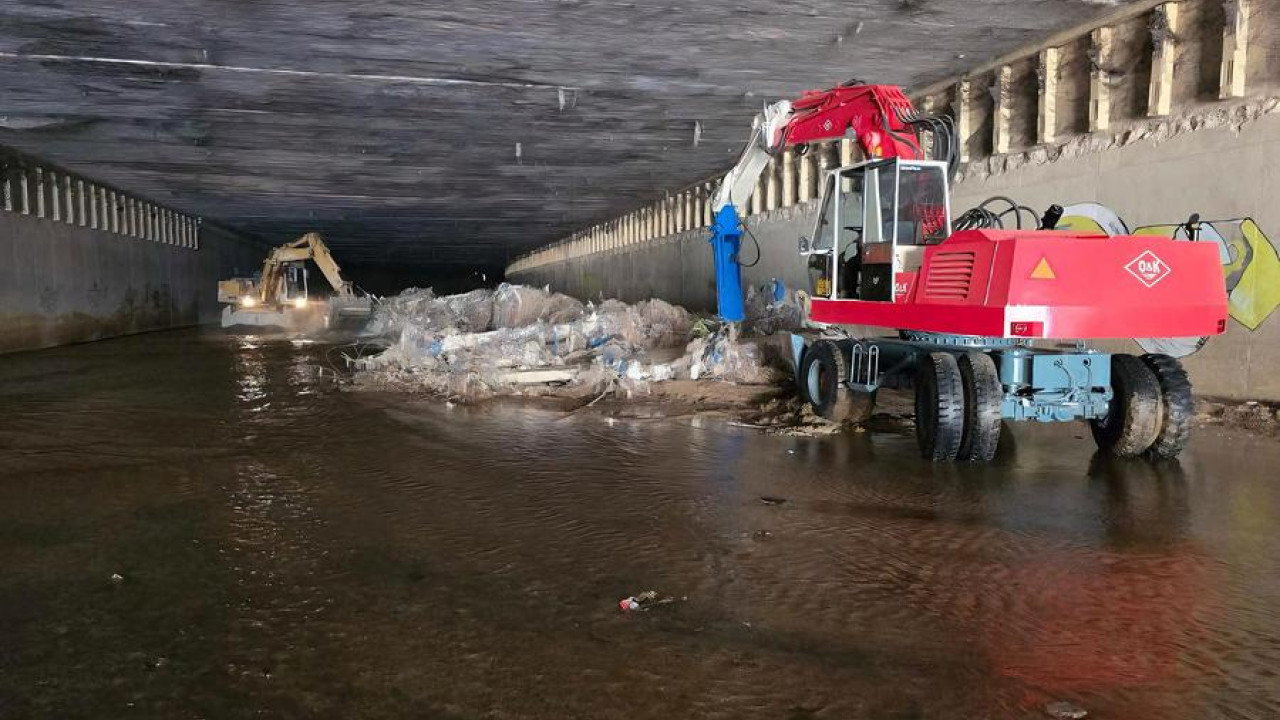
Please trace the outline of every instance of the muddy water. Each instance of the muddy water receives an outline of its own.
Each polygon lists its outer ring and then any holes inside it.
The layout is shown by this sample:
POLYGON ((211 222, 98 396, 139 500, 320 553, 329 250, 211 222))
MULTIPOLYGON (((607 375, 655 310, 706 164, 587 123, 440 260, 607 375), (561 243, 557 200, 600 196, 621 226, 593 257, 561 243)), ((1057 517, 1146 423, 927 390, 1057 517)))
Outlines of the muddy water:
POLYGON ((766 437, 713 422, 618 422, 511 407, 467 408, 338 390, 325 374, 327 348, 169 333, 0 358, 0 717, 313 718, 906 718, 1047 717, 1045 708, 1086 710, 1095 718, 1277 717, 1280 713, 1280 445, 1247 436, 1204 430, 1181 466, 1104 462, 1072 427, 1020 428, 992 468, 932 467, 916 459, 910 436, 882 432, 818 439, 766 437), (646 614, 621 615, 617 599, 649 588, 680 599, 646 614))

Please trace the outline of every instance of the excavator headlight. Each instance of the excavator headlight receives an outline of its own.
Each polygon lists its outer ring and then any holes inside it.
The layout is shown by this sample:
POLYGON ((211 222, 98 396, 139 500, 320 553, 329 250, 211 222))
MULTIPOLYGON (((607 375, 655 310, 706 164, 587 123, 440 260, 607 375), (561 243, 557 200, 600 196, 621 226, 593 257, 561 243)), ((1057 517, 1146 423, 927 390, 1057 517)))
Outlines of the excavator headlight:
POLYGON ((240 303, 242 307, 250 308, 254 307, 257 303, 256 299, 250 295, 245 295, 240 298, 240 303))
POLYGON ((300 309, 304 309, 307 307, 308 299, 305 297, 299 297, 294 300, 294 304, 296 308, 300 309))

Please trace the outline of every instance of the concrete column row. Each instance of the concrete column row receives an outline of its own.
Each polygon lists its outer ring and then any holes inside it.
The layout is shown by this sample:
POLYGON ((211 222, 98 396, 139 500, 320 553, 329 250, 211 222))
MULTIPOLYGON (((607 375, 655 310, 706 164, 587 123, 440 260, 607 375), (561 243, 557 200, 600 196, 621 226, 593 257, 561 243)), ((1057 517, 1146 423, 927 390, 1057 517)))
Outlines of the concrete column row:
MULTIPOLYGON (((1221 99, 1245 96, 1250 39, 1280 31, 1280 3, 1257 0, 1136 0, 1105 19, 1057 37, 1052 45, 1033 46, 961 77, 920 90, 914 100, 929 115, 949 110, 956 124, 961 163, 1060 141, 1066 133, 1109 132, 1113 121, 1166 117, 1174 112, 1177 98, 1199 96, 1175 85, 1198 82, 1199 73, 1175 74, 1175 60, 1199 43, 1198 57, 1221 57, 1218 94, 1221 99), (1149 58, 1132 58, 1136 47, 1149 47, 1149 58), (1134 98, 1146 98, 1145 111, 1134 109, 1134 98), (1131 72, 1139 64, 1150 67, 1149 72, 1131 72), (1084 61, 1088 70, 1074 74, 1084 61), (1087 108, 1072 103, 1088 102, 1087 108)), ((711 225, 711 182, 675 193, 612 222, 593 227, 586 242, 580 233, 516 261, 512 269, 533 267, 563 257, 609 250, 711 225)), ((834 167, 852 164, 861 154, 850 139, 812 145, 805 153, 792 147, 770 161, 748 201, 738 210, 745 217, 809 202, 821 194, 824 174, 834 167)), ((1254 73, 1265 64, 1253 60, 1254 73)))
POLYGON ((1195 73, 1175 74, 1176 60, 1190 49, 1200 58, 1221 55, 1217 96, 1223 99, 1244 97, 1251 22, 1273 30, 1280 25, 1280 4, 1253 0, 1173 0, 1166 2, 1142 3, 1112 24, 1088 27, 1059 45, 1033 48, 1000 65, 989 65, 949 83, 923 88, 916 99, 925 110, 949 104, 956 124, 961 162, 1057 142, 1074 116, 1070 103, 1086 101, 1087 126, 1071 128, 1072 133, 1109 131, 1117 119, 1163 118, 1173 114, 1178 97, 1198 98, 1199 92, 1186 89, 1201 77, 1195 73), (1073 59, 1088 63, 1088 87, 1068 86, 1073 59), (1147 72, 1131 72, 1137 61, 1131 54, 1149 38, 1147 72), (1016 80, 1029 67, 1037 75, 1033 94, 1016 80), (1133 112, 1131 97, 1146 97, 1145 111, 1133 112), (1034 128, 1024 130, 1018 117, 1035 118, 1034 128))
POLYGON ((0 153, 0 209, 6 211, 189 249, 198 249, 200 219, 121 192, 76 175, 41 165, 29 158, 13 153, 0 153))

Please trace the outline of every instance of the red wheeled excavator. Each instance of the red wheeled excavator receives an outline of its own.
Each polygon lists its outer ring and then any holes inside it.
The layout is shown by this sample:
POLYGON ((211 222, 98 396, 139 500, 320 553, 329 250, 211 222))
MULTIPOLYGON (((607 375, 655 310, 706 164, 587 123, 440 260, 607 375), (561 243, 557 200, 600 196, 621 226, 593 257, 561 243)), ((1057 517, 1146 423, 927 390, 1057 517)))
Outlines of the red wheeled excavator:
POLYGON ((833 419, 848 411, 859 393, 873 398, 880 387, 914 387, 917 441, 923 457, 936 461, 989 461, 995 455, 1004 421, 1088 421, 1100 450, 1119 456, 1175 457, 1187 443, 1193 412, 1190 381, 1177 360, 1164 355, 1110 354, 1089 348, 1088 341, 1106 338, 1211 336, 1224 332, 1228 315, 1227 298, 1215 245, 1147 236, 1106 236, 1052 230, 1057 219, 1052 207, 1029 228, 1004 229, 993 212, 965 216, 966 229, 953 232, 948 184, 955 170, 957 141, 949 119, 920 117, 898 87, 850 84, 770 105, 755 123, 751 141, 714 196, 712 237, 720 315, 728 321, 742 320, 740 269, 736 262, 742 229, 736 207, 748 200, 769 159, 790 146, 803 153, 814 142, 851 138, 862 150, 865 160, 825 172, 814 235, 798 239, 799 253, 806 257, 811 284, 805 315, 812 330, 789 337, 799 390, 817 413, 833 419))

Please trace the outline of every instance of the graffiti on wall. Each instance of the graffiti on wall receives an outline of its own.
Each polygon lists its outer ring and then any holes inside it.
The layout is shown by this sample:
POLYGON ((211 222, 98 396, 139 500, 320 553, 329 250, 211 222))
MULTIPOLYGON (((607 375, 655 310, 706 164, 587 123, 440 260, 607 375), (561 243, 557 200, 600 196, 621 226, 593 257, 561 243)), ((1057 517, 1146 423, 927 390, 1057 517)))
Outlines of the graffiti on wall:
MULTIPOLYGON (((1214 241, 1218 246, 1229 303, 1229 314, 1236 321, 1250 330, 1256 330, 1280 305, 1280 254, 1268 237, 1252 218, 1202 222, 1200 241, 1214 241)), ((1115 235, 1133 234, 1187 239, 1186 226, 1180 223, 1143 226, 1130 230, 1118 214, 1106 206, 1096 203, 1081 203, 1066 207, 1055 229, 1115 235)), ((1183 356, 1194 352, 1204 345, 1207 338, 1141 338, 1136 340, 1147 352, 1162 352, 1176 356, 1183 356)))
MULTIPOLYGON (((1280 305, 1280 256, 1270 240, 1252 218, 1206 222, 1201 225, 1201 241, 1214 241, 1218 246, 1228 294, 1230 315, 1235 320, 1251 330, 1256 330, 1280 305)), ((1136 228, 1134 235, 1157 235, 1186 240, 1186 229, 1181 225, 1154 225, 1136 228)))

